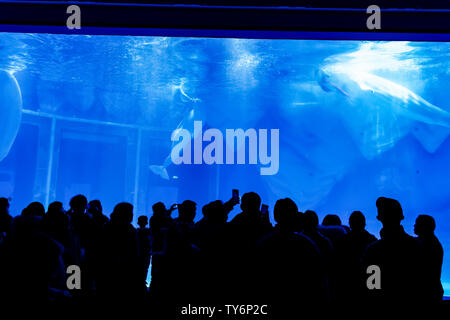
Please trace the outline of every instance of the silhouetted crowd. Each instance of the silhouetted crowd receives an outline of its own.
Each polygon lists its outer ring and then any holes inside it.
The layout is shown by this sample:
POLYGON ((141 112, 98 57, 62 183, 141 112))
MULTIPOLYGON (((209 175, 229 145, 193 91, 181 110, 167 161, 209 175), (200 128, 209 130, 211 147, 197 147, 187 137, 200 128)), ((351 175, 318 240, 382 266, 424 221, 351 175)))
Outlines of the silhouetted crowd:
POLYGON ((430 215, 419 215, 414 226, 415 237, 407 234, 402 227, 403 211, 398 200, 381 197, 376 202, 378 213, 377 218, 382 224, 379 240, 365 229, 365 216, 358 210, 351 214, 346 227, 337 215, 327 215, 320 225, 317 214, 311 210, 300 212, 295 202, 288 198, 278 200, 273 210, 274 226, 270 222, 269 213, 261 210, 261 200, 258 194, 251 192, 225 202, 217 200, 201 207, 202 218, 196 222, 197 207, 195 202, 188 200, 168 208, 161 202, 154 204, 152 217, 139 216, 137 230, 133 225, 133 204, 117 203, 109 218, 103 213, 101 202, 97 200, 88 201, 84 195, 74 196, 70 202, 70 209, 66 211, 61 202, 52 202, 46 211, 41 203, 33 202, 14 218, 9 213, 9 200, 0 197, 0 279, 6 300, 47 304, 78 305, 118 305, 127 303, 145 305, 156 310, 187 304, 228 303, 267 304, 275 308, 291 309, 295 307, 338 304, 344 306, 355 304, 439 304, 444 294, 440 280, 444 249, 434 234, 435 222, 430 215), (68 268, 72 265, 80 266, 81 288, 67 288, 68 268), (229 221, 228 215, 238 204, 242 211, 229 221), (151 268, 151 282, 148 289, 146 281, 151 268), (171 217, 176 209, 178 218, 171 217))

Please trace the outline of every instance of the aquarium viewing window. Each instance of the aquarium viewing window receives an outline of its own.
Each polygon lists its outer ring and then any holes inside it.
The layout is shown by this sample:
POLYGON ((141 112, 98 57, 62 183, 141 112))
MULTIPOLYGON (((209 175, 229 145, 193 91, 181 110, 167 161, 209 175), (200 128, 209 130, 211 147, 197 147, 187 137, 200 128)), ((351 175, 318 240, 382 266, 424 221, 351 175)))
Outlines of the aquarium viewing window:
POLYGON ((232 189, 258 192, 271 209, 278 198, 291 197, 301 210, 314 209, 321 220, 327 214, 338 214, 345 223, 353 210, 361 210, 367 217, 367 229, 378 236, 381 225, 376 219, 376 200, 380 195, 399 199, 405 214, 404 227, 412 235, 414 221, 419 214, 431 214, 437 221, 436 233, 445 250, 442 280, 446 296, 450 295, 449 251, 450 243, 450 40, 447 34, 387 34, 383 36, 357 33, 214 30, 95 28, 87 27, 76 35, 59 27, 43 26, 27 27, 10 25, 0 28, 0 126, 0 196, 11 197, 11 212, 16 216, 30 201, 40 201, 46 206, 57 199, 67 205, 73 195, 81 193, 92 199, 101 199, 106 213, 110 213, 117 202, 126 201, 134 205, 135 215, 150 214, 152 205, 159 200, 170 205, 190 198, 201 206, 214 199, 228 200, 232 189))

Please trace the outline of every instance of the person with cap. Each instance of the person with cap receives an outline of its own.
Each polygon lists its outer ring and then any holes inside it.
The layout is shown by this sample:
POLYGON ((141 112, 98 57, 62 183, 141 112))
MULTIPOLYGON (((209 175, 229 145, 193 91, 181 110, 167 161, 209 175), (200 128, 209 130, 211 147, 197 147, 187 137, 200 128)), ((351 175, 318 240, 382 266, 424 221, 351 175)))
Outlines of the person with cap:
POLYGON ((401 307, 411 304, 424 302, 427 295, 424 284, 426 279, 423 264, 423 248, 417 240, 405 232, 401 223, 404 218, 403 214, 403 210, 398 200, 383 197, 379 197, 376 202, 378 212, 377 219, 381 222, 383 227, 380 232, 381 239, 374 242, 369 245, 366 250, 363 259, 363 269, 367 279, 363 279, 367 290, 366 292, 371 303, 401 307), (379 273, 379 283, 375 288, 369 285, 369 279, 376 271, 377 269, 379 273), (376 270, 372 273, 368 271, 376 270))

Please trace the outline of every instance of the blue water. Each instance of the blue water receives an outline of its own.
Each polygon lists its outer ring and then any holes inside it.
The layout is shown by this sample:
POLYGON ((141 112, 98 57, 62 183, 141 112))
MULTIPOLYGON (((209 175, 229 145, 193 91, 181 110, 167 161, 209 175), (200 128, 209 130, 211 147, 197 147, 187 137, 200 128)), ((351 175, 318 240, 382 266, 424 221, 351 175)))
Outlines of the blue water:
POLYGON ((0 38, 0 176, 0 195, 12 198, 12 212, 17 215, 28 202, 61 200, 67 205, 71 196, 78 193, 102 200, 106 213, 110 213, 115 203, 127 200, 135 205, 135 216, 151 213, 151 205, 160 199, 168 205, 187 199, 194 199, 201 205, 212 199, 228 200, 234 187, 242 193, 252 190, 259 192, 265 202, 272 208, 277 198, 289 196, 297 202, 301 210, 315 209, 321 218, 326 214, 338 214, 345 223, 350 213, 357 209, 367 214, 368 230, 377 235, 381 226, 376 219, 375 199, 382 195, 396 198, 402 203, 405 214, 404 227, 411 234, 415 217, 424 213, 433 215, 437 222, 437 234, 445 249, 443 278, 446 294, 450 295, 449 251, 450 243, 450 43, 220 39, 108 36, 81 36, 1 33, 0 38), (249 164, 249 154, 244 164, 189 164, 173 165, 170 156, 173 145, 171 134, 177 128, 192 131, 194 120, 202 121, 202 130, 216 129, 224 135, 227 129, 279 129, 279 171, 273 175, 261 175, 261 163, 249 164))

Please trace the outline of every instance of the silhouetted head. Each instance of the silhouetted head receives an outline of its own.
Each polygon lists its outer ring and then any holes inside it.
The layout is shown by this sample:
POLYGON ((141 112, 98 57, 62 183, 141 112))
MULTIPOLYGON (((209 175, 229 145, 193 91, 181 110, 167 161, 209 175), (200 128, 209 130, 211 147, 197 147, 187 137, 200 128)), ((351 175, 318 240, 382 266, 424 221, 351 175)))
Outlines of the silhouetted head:
POLYGON ((123 202, 116 205, 111 215, 111 221, 123 224, 129 224, 132 222, 133 218, 133 205, 129 203, 123 202))
POLYGON ((244 194, 241 199, 241 204, 240 206, 243 212, 250 213, 259 213, 260 208, 261 204, 261 199, 259 195, 257 193, 253 192, 249 192, 244 194))
POLYGON ((75 195, 70 201, 70 207, 73 212, 82 213, 84 213, 87 207, 88 202, 86 197, 83 195, 75 195))
POLYGON ((223 224, 221 223, 226 223, 228 219, 228 216, 222 201, 218 200, 216 200, 204 206, 202 209, 203 214, 207 220, 208 221, 214 223, 223 224))
POLYGON ((384 228, 388 227, 392 227, 399 226, 404 217, 402 208, 400 204, 397 200, 389 198, 381 197, 377 199, 376 204, 378 211, 377 219, 382 223, 384 228))
POLYGON ((89 213, 90 213, 94 216, 100 214, 102 214, 103 209, 100 200, 93 200, 88 203, 88 207, 87 208, 89 213))
POLYGON ((341 226, 342 224, 340 219, 339 216, 338 216, 334 214, 328 214, 330 215, 326 215, 323 220, 322 223, 323 226, 341 226))
POLYGON ((179 218, 184 221, 192 222, 195 218, 196 214, 196 203, 193 201, 189 200, 185 200, 183 203, 178 206, 178 208, 179 218))
POLYGON ((140 228, 144 229, 148 224, 148 217, 144 215, 142 215, 138 217, 137 224, 138 224, 140 228))
POLYGON ((10 206, 9 199, 2 197, 0 197, 0 215, 3 214, 9 214, 9 210, 10 206))
POLYGON ((317 228, 319 221, 317 214, 313 211, 312 210, 308 210, 303 214, 302 219, 302 225, 304 230, 307 231, 311 231, 317 229, 317 228))
POLYGON ((357 232, 363 231, 365 229, 366 223, 365 217, 362 212, 358 211, 353 211, 349 218, 349 225, 352 231, 357 232))
POLYGON ((164 204, 165 203, 160 202, 156 202, 152 207, 153 212, 153 216, 162 216, 166 214, 167 210, 164 204))
POLYGON ((34 216, 43 217, 45 214, 45 207, 39 202, 32 202, 22 211, 21 215, 24 216, 34 216))
POLYGON ((292 199, 288 198, 280 199, 276 202, 274 209, 274 218, 277 223, 280 227, 285 229, 288 228, 293 229, 296 227, 298 220, 297 221, 298 215, 298 207, 292 199))
POLYGON ((64 213, 63 203, 58 201, 53 201, 55 202, 50 203, 48 207, 47 214, 53 214, 64 213))
POLYGON ((62 202, 56 201, 49 204, 47 212, 42 221, 43 221, 44 225, 43 226, 45 231, 50 232, 56 232, 60 234, 62 232, 69 232, 69 217, 65 213, 62 202))
POLYGON ((415 222, 414 229, 414 233, 420 237, 423 236, 429 236, 434 234, 434 232, 436 225, 435 221, 433 217, 429 215, 419 215, 416 220, 415 222))

